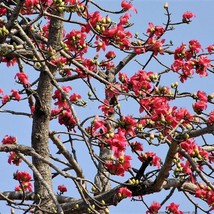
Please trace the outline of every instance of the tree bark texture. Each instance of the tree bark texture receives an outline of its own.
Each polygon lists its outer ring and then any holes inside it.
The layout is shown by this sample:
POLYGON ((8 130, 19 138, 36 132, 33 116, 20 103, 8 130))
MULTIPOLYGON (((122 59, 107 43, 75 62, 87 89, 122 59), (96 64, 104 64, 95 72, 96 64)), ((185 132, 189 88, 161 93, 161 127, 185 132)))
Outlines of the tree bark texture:
MULTIPOLYGON (((48 160, 50 159, 49 144, 49 125, 51 108, 51 104, 53 92, 53 86, 49 77, 45 71, 41 69, 37 91, 39 98, 39 102, 37 101, 35 105, 35 110, 33 119, 32 132, 32 146, 38 154, 39 154, 43 157, 48 160)), ((50 197, 46 187, 42 183, 38 177, 34 172, 34 178, 35 182, 34 185, 35 193, 39 196, 36 201, 42 209, 47 210, 51 213, 53 213, 54 204, 50 197)), ((62 39, 63 31, 63 22, 60 20, 55 18, 51 18, 50 23, 48 43, 49 47, 56 49, 62 39)), ((33 156, 33 163, 36 167, 38 171, 41 175, 43 179, 50 188, 52 188, 52 176, 50 166, 33 156)), ((48 68, 54 77, 56 74, 56 69, 54 66, 48 65, 48 68)), ((47 213, 44 211, 39 211, 39 208, 35 213, 47 213)), ((59 13, 55 15, 61 16, 63 15, 59 13)))

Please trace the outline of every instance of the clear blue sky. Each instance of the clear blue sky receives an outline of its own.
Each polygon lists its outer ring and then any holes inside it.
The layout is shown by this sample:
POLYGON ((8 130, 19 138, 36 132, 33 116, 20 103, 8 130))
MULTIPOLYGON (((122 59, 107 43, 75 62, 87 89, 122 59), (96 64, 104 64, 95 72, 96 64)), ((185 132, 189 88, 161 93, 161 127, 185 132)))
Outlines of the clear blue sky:
MULTIPOLYGON (((213 25, 214 15, 213 11, 214 7, 214 3, 212 0, 206 1, 188 0, 190 1, 181 0, 179 1, 175 0, 173 1, 168 1, 169 5, 169 9, 172 15, 172 21, 180 21, 183 12, 190 11, 195 13, 196 17, 190 25, 186 25, 178 26, 175 31, 171 32, 167 38, 172 40, 175 44, 179 45, 183 42, 187 42, 192 39, 198 39, 204 47, 210 44, 214 43, 214 29, 213 25)), ((165 22, 166 18, 164 15, 164 11, 163 6, 166 1, 158 0, 149 1, 139 0, 134 0, 133 3, 139 12, 136 16, 133 12, 131 20, 134 24, 133 30, 139 32, 139 34, 145 32, 148 26, 148 22, 152 22, 156 25, 160 25, 165 22)), ((31 122, 28 118, 24 119, 18 116, 12 116, 5 114, 0 114, 0 119, 1 123, 0 128, 0 140, 7 134, 17 136, 20 144, 30 145, 30 138, 31 122)), ((18 183, 12 179, 13 172, 17 171, 17 167, 7 165, 7 154, 6 156, 0 153, 1 173, 0 191, 12 190, 18 183)), ((146 210, 144 206, 141 202, 132 202, 128 199, 122 202, 115 208, 111 208, 111 214, 129 213, 144 214, 146 210)), ((197 78, 196 81, 192 80, 186 82, 186 84, 181 88, 184 90, 196 91, 199 89, 207 91, 207 93, 213 92, 213 79, 209 78, 197 78)), ((0 63, 0 88, 6 89, 5 92, 9 92, 13 87, 16 87, 13 78, 17 71, 14 68, 12 72, 0 63)), ((181 203, 180 208, 184 211, 193 211, 193 208, 184 199, 182 194, 178 194, 169 201, 173 201, 177 203, 181 203)), ((104 0, 102 1, 96 1, 101 3, 108 9, 115 9, 120 4, 120 0, 104 0)), ((159 195, 155 194, 147 197, 145 197, 145 201, 150 203, 164 198, 163 194, 159 195)), ((88 169, 87 160, 83 159, 82 162, 86 171, 86 174, 92 177, 90 169, 88 169)), ((9 209, 0 202, 0 213, 5 214, 9 213, 9 209)), ((136 68, 136 72, 138 68, 134 63, 126 67, 124 71, 132 70, 136 68)), ((23 110, 25 107, 21 104, 16 104, 16 110, 23 110)), ((158 72, 158 67, 151 65, 150 69, 155 72, 158 72)), ((168 78, 165 83, 170 83, 175 80, 168 78)), ((63 181, 57 181, 56 183, 62 182, 69 185, 64 179, 63 181)), ((53 125, 53 129, 58 130, 57 126, 53 125)), ((92 107, 89 111, 96 113, 92 107)), ((29 77, 33 71, 32 71, 28 72, 29 77)), ((184 107, 187 103, 181 103, 184 107)), ((169 64, 173 62, 166 60, 169 64)), ((11 105, 7 105, 9 109, 11 105)), ((70 192, 72 195, 72 190, 70 192)))

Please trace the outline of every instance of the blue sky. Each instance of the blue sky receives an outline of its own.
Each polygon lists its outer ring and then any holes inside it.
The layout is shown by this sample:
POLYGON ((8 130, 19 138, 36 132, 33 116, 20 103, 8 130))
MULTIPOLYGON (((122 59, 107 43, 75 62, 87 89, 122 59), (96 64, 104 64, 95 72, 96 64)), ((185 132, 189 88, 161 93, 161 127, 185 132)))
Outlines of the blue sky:
MULTIPOLYGON (((214 3, 212 0, 208 1, 199 1, 191 0, 187 1, 183 0, 168 1, 172 19, 173 22, 181 21, 181 17, 184 12, 189 11, 196 13, 196 17, 191 24, 185 25, 177 26, 175 31, 170 32, 165 38, 169 40, 170 38, 176 45, 180 45, 183 41, 185 43, 192 39, 199 40, 204 48, 205 47, 214 43, 214 29, 213 25, 214 15, 214 3)), ((148 22, 152 22, 156 25, 161 25, 166 21, 165 12, 163 6, 166 1, 156 0, 150 1, 138 0, 134 0, 133 3, 138 10, 138 14, 132 13, 131 21, 134 23, 133 32, 137 31, 139 34, 144 33, 148 26, 148 22)), ((0 140, 7 134, 17 136, 18 140, 20 144, 30 145, 30 140, 31 120, 27 118, 23 118, 19 116, 13 116, 6 114, 0 114, 0 119, 1 123, 0 128, 0 140)), ((13 172, 17 171, 17 167, 7 165, 7 155, 0 154, 1 174, 0 191, 5 191, 9 188, 12 190, 18 183, 12 179, 13 172)), ((206 78, 198 78, 187 81, 181 88, 183 91, 188 90, 195 92, 200 89, 210 93, 214 91, 213 82, 213 78, 209 76, 206 78)), ((122 202, 115 208, 111 208, 111 214, 130 213, 145 213, 146 209, 144 205, 140 202, 132 202, 128 199, 122 202)), ((0 63, 0 88, 5 89, 8 93, 13 87, 17 87, 13 79, 17 70, 9 70, 0 63)), ((180 207, 182 211, 193 211, 193 209, 181 193, 179 193, 170 200, 181 204, 180 207)), ((99 2, 105 7, 109 9, 119 8, 120 2, 119 0, 104 0, 99 2)), ((163 200, 165 194, 145 196, 145 201, 149 204, 153 201, 163 200)), ((124 68, 124 72, 133 72, 137 71, 138 67, 135 63, 133 63, 124 68)), ((87 165, 87 156, 81 160, 87 175, 92 176, 90 173, 91 172, 87 165)), ((9 209, 0 202, 0 214, 9 213, 9 209)), ((176 80, 174 76, 170 76, 165 79, 165 83, 170 85, 170 83, 176 80)), ((16 110, 24 111, 25 107, 20 102, 15 105, 16 110)), ((149 69, 155 72, 159 72, 159 68, 156 64, 149 66, 149 69)), ((96 110, 93 109, 93 107, 89 107, 89 112, 96 114, 96 110)), ((68 185, 69 185, 66 180, 56 181, 56 183, 63 182, 68 185)), ((53 123, 52 128, 57 130, 57 125, 53 123)), ((33 71, 28 71, 29 76, 33 75, 34 77, 33 71)), ((166 63, 172 63, 171 59, 166 59, 166 63)), ((14 102, 12 105, 8 105, 7 109, 14 107, 14 102)), ((188 106, 188 103, 181 103, 179 105, 188 106)), ((74 91, 80 87, 74 85, 74 86, 74 91)), ((122 59, 122 55, 117 58, 122 59)))

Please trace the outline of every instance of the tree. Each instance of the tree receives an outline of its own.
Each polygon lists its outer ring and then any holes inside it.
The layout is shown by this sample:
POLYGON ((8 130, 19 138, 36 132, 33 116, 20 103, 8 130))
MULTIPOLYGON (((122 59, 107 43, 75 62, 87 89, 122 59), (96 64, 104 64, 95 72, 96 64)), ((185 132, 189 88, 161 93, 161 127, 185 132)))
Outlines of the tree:
POLYGON ((176 47, 173 42, 165 38, 180 25, 189 25, 196 14, 186 11, 178 21, 174 21, 167 4, 164 5, 165 23, 161 26, 149 23, 146 31, 140 34, 132 32, 131 14, 138 13, 133 3, 123 0, 118 6, 118 10, 111 11, 92 1, 65 0, 3 1, 0 5, 0 49, 1 65, 6 64, 10 70, 16 69, 14 84, 9 93, 0 88, 1 98, 1 113, 29 118, 32 122, 31 143, 24 144, 11 134, 3 135, 0 151, 9 155, 8 163, 18 167, 13 177, 18 186, 12 191, 0 192, 0 198, 12 207, 26 212, 41 213, 109 213, 109 206, 115 206, 127 197, 131 197, 136 201, 144 202, 144 196, 167 190, 167 196, 161 201, 155 201, 150 205, 145 204, 148 213, 157 213, 161 208, 173 213, 181 213, 178 203, 168 203, 168 199, 178 190, 191 200, 196 210, 207 213, 211 212, 214 203, 213 172, 213 154, 214 148, 212 141, 208 141, 206 136, 214 132, 213 94, 207 94, 205 90, 199 89, 194 93, 182 90, 182 85, 188 84, 190 78, 213 76, 212 56, 214 52, 214 44, 204 48, 199 41, 193 39, 176 47), (170 85, 164 84, 164 79, 170 76, 178 80, 170 85), (91 173, 86 175, 83 164, 83 154, 91 173), (126 67, 133 62, 136 69, 126 73, 126 67), (195 200, 206 201, 205 208, 200 206, 195 200), (158 71, 150 71, 154 63, 158 64, 158 71), (72 187, 69 197, 62 195, 72 187), (177 100, 184 100, 184 105, 180 105, 177 100), (17 105, 22 105, 18 111, 17 105), (62 184, 66 179, 66 185, 62 184), (166 64, 165 58, 169 59, 166 64))

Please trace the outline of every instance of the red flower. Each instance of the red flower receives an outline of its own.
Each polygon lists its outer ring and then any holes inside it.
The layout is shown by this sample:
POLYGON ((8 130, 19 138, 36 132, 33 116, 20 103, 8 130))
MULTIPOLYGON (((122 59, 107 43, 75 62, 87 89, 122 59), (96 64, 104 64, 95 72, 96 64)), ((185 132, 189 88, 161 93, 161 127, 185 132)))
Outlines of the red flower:
POLYGON ((63 110, 61 114, 59 116, 58 120, 61 125, 63 124, 64 125, 70 130, 74 129, 74 128, 76 124, 76 122, 73 116, 71 111, 69 110, 63 110))
POLYGON ((141 156, 138 156, 138 159, 142 162, 146 161, 148 158, 149 157, 151 157, 152 158, 151 163, 151 165, 156 166, 157 166, 159 169, 161 164, 160 160, 162 160, 155 154, 157 153, 151 152, 144 152, 146 153, 141 153, 141 156))
POLYGON ((9 155, 8 162, 9 164, 13 164, 17 166, 19 166, 19 165, 22 161, 22 159, 15 153, 17 152, 10 152, 10 157, 9 155))
POLYGON ((19 181, 22 182, 31 182, 29 181, 33 178, 32 177, 28 172, 24 171, 17 171, 14 175, 14 179, 19 181))
POLYGON ((196 40, 193 40, 189 41, 189 46, 190 50, 196 52, 194 53, 199 53, 199 52, 202 48, 201 49, 201 44, 196 40))
POLYGON ((158 212, 158 211, 161 207, 160 203, 156 202, 153 202, 149 208, 149 210, 145 212, 147 213, 145 214, 157 214, 158 212))
POLYGON ((206 76, 208 75, 207 71, 206 71, 209 66, 210 68, 210 62, 211 60, 206 56, 200 56, 195 62, 196 69, 196 73, 197 73, 201 76, 206 76))
POLYGON ((194 111, 198 114, 201 114, 204 109, 205 111, 207 107, 207 103, 203 101, 200 101, 196 102, 194 105, 193 103, 193 107, 194 111))
POLYGON ((211 53, 214 51, 214 44, 210 45, 206 48, 210 54, 211 53))
POLYGON ((24 190, 24 191, 29 190, 27 191, 32 192, 32 184, 29 182, 21 182, 21 184, 15 188, 15 191, 22 191, 22 187, 24 190))
POLYGON ((121 4, 121 7, 126 11, 130 9, 132 9, 136 14, 137 12, 137 11, 135 7, 133 7, 133 5, 131 3, 124 0, 123 0, 121 4))
POLYGON ((16 144, 17 142, 17 141, 16 137, 6 135, 3 139, 2 142, 2 144, 16 144))
POLYGON ((200 101, 202 101, 207 102, 208 100, 208 98, 205 92, 199 90, 197 93, 197 96, 200 101))
POLYGON ((125 171, 122 165, 122 164, 115 163, 112 161, 107 161, 105 164, 105 166, 111 174, 120 176, 124 176, 125 171))
POLYGON ((98 115, 96 115, 92 123, 93 131, 98 130, 96 129, 102 130, 102 135, 104 133, 105 134, 107 132, 106 123, 104 120, 99 119, 98 115))
POLYGON ((164 31, 164 28, 161 26, 154 26, 153 23, 150 22, 149 24, 149 28, 147 29, 147 33, 149 33, 149 36, 157 35, 155 36, 159 37, 162 35, 163 35, 164 31))
POLYGON ((116 55, 114 51, 110 51, 106 53, 105 57, 108 59, 112 59, 116 57, 116 55))
POLYGON ((125 198, 133 196, 132 195, 132 191, 131 191, 125 187, 122 187, 118 190, 118 194, 119 198, 125 198))
POLYGON ((21 83, 26 87, 30 86, 30 84, 28 80, 28 75, 26 73, 20 72, 21 73, 17 73, 15 77, 16 78, 17 77, 20 83, 21 83))
POLYGON ((2 98, 2 104, 4 105, 8 102, 10 101, 10 96, 8 95, 4 95, 2 98))
POLYGON ((125 136, 125 132, 123 130, 119 129, 118 128, 118 133, 114 134, 115 135, 111 138, 107 139, 107 141, 110 145, 111 148, 114 152, 115 157, 119 157, 121 153, 121 152, 125 151, 127 145, 127 141, 125 136))
POLYGON ((130 145, 133 153, 135 150, 135 152, 138 151, 143 151, 143 147, 142 144, 136 141, 137 142, 132 142, 130 145))
POLYGON ((214 110, 210 112, 209 117, 207 122, 210 124, 213 124, 214 122, 214 110))
POLYGON ((105 99, 104 102, 105 103, 101 105, 97 108, 101 109, 101 111, 105 114, 103 115, 108 115, 106 116, 113 114, 114 112, 114 107, 113 106, 109 104, 109 101, 105 99))
POLYGON ((182 15, 182 21, 186 23, 188 23, 192 20, 189 20, 194 17, 195 17, 197 16, 193 13, 188 11, 186 12, 182 15))
POLYGON ((81 100, 81 95, 75 93, 71 95, 70 98, 69 98, 72 103, 76 103, 80 98, 81 100))
POLYGON ((67 190, 66 186, 62 185, 58 185, 58 190, 60 191, 60 195, 64 193, 65 192, 67 192, 67 190))
POLYGON ((169 206, 166 207, 169 212, 175 214, 183 214, 183 212, 178 209, 179 205, 172 202, 169 206))
POLYGON ((12 97, 16 98, 15 99, 15 100, 20 101, 21 97, 18 91, 14 90, 11 90, 12 94, 12 97))

